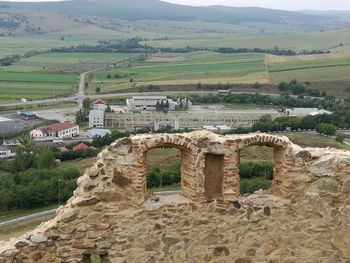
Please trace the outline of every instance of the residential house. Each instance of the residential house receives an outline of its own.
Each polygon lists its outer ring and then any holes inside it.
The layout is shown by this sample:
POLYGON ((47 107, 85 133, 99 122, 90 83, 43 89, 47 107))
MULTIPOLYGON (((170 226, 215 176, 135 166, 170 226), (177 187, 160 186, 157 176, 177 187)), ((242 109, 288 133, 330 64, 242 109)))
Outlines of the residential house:
POLYGON ((81 143, 77 145, 72 148, 73 151, 84 150, 89 148, 89 146, 85 145, 87 144, 81 143))
POLYGON ((4 145, 0 145, 0 159, 6 159, 11 158, 16 156, 16 147, 12 147, 4 145))
POLYGON ((93 102, 93 109, 96 110, 101 110, 105 111, 108 106, 107 106, 106 102, 100 99, 99 99, 93 102))
POLYGON ((80 134, 79 127, 78 125, 71 123, 57 123, 50 125, 46 126, 35 129, 30 132, 30 136, 34 139, 44 139, 49 137, 50 138, 61 138, 59 139, 74 137, 78 136, 80 134))

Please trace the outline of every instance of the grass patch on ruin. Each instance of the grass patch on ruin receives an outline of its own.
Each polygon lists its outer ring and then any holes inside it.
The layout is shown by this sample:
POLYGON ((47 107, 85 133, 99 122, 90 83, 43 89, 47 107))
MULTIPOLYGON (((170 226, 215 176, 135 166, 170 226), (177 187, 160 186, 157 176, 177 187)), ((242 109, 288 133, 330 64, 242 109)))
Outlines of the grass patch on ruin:
POLYGON ((9 241, 11 238, 18 237, 27 233, 27 232, 32 230, 38 226, 42 223, 54 218, 54 215, 50 216, 46 216, 29 220, 11 225, 11 226, 0 227, 0 241, 9 241))
POLYGON ((334 137, 330 137, 324 136, 317 134, 311 134, 299 133, 296 132, 292 133, 280 133, 277 135, 282 135, 288 137, 293 143, 297 144, 302 147, 312 147, 327 148, 327 147, 339 149, 350 150, 350 146, 341 143, 336 141, 334 137))

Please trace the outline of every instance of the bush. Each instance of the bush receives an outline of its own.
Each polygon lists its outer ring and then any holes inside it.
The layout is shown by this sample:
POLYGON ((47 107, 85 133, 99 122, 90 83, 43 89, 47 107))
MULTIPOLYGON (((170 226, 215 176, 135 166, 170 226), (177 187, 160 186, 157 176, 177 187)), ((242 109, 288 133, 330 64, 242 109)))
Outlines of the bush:
POLYGON ((263 178, 268 180, 272 180, 273 178, 273 164, 270 162, 258 162, 260 163, 252 162, 241 162, 239 167, 240 171, 240 178, 248 179, 255 178, 259 178, 257 177, 263 178))
POLYGON ((262 178, 255 178, 253 179, 241 179, 240 184, 240 190, 241 194, 253 193, 258 190, 263 189, 261 190, 266 190, 270 188, 273 181, 262 178))
POLYGON ((321 134, 329 136, 334 136, 336 134, 337 128, 337 127, 332 124, 324 123, 322 123, 316 126, 316 131, 321 134))
POLYGON ((147 188, 156 188, 162 186, 167 186, 182 182, 181 181, 181 166, 180 162, 176 162, 167 168, 163 170, 162 170, 158 167, 153 167, 148 169, 147 174, 147 188))

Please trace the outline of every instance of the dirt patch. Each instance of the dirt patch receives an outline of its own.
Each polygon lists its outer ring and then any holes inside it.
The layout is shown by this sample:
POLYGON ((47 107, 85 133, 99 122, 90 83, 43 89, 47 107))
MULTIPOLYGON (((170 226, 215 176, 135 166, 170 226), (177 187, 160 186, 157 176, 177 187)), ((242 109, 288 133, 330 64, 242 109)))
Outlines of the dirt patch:
POLYGON ((181 62, 187 60, 182 56, 153 56, 146 60, 148 62, 157 62, 162 63, 171 62, 181 62))

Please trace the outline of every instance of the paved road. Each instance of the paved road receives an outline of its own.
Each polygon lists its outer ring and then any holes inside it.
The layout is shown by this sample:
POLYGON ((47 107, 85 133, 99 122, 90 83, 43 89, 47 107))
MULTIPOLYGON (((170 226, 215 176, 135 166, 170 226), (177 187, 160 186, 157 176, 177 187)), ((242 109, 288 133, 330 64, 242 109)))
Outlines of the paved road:
POLYGON ((54 215, 56 213, 56 209, 52 210, 50 210, 34 214, 22 217, 7 221, 0 223, 0 227, 8 226, 11 225, 22 222, 33 219, 45 216, 54 215))
POLYGON ((350 146, 350 140, 344 140, 344 143, 349 146, 350 146))
MULTIPOLYGON (((27 101, 25 105, 43 104, 48 104, 60 102, 70 102, 77 101, 77 97, 79 103, 83 103, 82 102, 85 97, 88 97, 94 100, 97 99, 111 98, 118 97, 127 97, 140 95, 140 92, 130 92, 128 93, 117 93, 103 94, 87 95, 83 95, 73 96, 62 98, 51 99, 32 101, 27 101)), ((159 92, 144 92, 143 95, 155 95, 176 94, 190 94, 199 93, 196 91, 163 91, 159 92)), ((24 104, 22 103, 18 102, 20 103, 1 104, 0 107, 5 107, 20 106, 24 104)), ((254 92, 230 92, 233 94, 240 94, 244 93, 249 94, 257 94, 254 92)), ((280 94, 266 93, 262 94, 263 95, 272 96, 276 97, 281 95, 280 94)), ((202 93, 205 94, 217 94, 217 91, 206 91, 202 93)))

